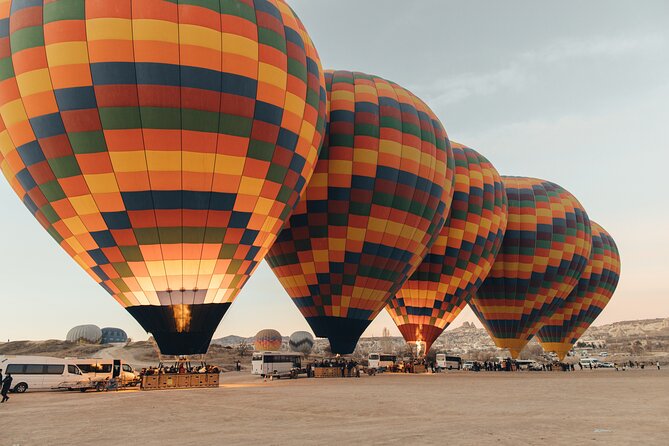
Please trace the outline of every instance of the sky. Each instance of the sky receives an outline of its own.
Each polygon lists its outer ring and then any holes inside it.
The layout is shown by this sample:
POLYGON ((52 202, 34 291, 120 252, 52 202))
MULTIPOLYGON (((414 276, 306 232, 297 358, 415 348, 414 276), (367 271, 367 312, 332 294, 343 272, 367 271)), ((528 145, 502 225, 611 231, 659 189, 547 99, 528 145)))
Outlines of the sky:
MULTIPOLYGON (((451 139, 478 149, 505 175, 532 176, 557 182, 577 196, 592 218, 606 228, 616 240, 622 256, 622 277, 615 296, 594 325, 624 320, 669 317, 669 216, 667 172, 669 153, 669 1, 495 1, 289 0, 312 36, 325 68, 353 70, 378 75, 408 88, 428 103, 441 119, 451 139)), ((0 183, 0 339, 63 339, 71 326, 86 323, 124 328, 134 340, 148 336, 134 319, 82 271, 52 240, 18 200, 4 180, 0 183)), ((275 328, 285 335, 310 328, 264 262, 241 292, 216 332, 216 337, 232 334, 251 336, 263 328, 275 328)), ((385 326, 396 336, 399 332, 384 310, 365 333, 379 336, 385 326)), ((452 326, 477 319, 467 308, 452 326)))

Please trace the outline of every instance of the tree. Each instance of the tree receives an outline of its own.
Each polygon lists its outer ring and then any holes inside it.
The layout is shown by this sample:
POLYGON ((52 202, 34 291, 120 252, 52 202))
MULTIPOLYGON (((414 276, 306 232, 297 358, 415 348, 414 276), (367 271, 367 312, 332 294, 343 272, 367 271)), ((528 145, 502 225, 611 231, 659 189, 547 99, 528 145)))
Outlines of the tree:
POLYGON ((252 349, 251 345, 245 340, 243 340, 237 345, 236 350, 240 357, 244 357, 248 352, 252 350, 252 349))

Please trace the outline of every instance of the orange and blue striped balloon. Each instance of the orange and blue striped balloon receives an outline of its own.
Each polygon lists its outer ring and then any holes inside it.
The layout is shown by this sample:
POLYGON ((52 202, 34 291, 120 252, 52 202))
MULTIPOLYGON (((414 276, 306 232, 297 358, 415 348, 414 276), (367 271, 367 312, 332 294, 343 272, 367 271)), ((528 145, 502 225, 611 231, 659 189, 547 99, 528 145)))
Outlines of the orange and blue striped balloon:
POLYGON ((445 130, 433 112, 417 97, 395 84, 375 76, 344 71, 326 72, 326 85, 329 102, 329 120, 325 143, 313 177, 294 213, 268 254, 267 261, 318 337, 328 338, 333 353, 347 354, 353 351, 361 334, 418 266, 443 226, 452 198, 453 157, 445 130))
POLYGON ((537 333, 537 337, 544 350, 557 353, 561 361, 566 356, 573 346, 603 310, 613 296, 619 280, 621 267, 620 256, 615 242, 609 233, 596 223, 592 221, 592 250, 589 261, 578 283, 566 300, 565 304, 553 314, 537 333))
POLYGON ((434 341, 453 321, 465 306, 467 297, 475 292, 488 274, 500 248, 507 223, 507 199, 501 177, 495 168, 488 160, 473 149, 451 142, 455 162, 454 195, 449 216, 436 241, 419 267, 405 283, 386 308, 407 342, 420 342, 425 344, 421 349, 426 354, 434 341))
POLYGON ((313 172, 325 129, 326 93, 318 55, 302 23, 283 0, 0 0, 0 167, 17 194, 42 225, 81 267, 153 334, 163 354, 204 353, 218 323, 276 237, 313 172))
POLYGON ((538 331, 544 318, 549 317, 564 304, 566 298, 575 286, 586 266, 592 247, 591 226, 587 213, 575 197, 557 184, 538 179, 515 177, 503 177, 508 203, 508 222, 501 249, 487 278, 470 300, 470 305, 485 327, 498 347, 509 349, 513 358, 517 357, 524 346, 538 331))

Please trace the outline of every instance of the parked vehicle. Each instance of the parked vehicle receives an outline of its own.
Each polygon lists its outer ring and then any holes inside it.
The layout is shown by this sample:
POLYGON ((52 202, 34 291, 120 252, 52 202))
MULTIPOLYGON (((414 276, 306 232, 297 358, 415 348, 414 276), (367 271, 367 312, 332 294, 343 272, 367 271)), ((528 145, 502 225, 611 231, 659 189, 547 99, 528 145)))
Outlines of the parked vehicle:
POLYGON ((608 357, 608 352, 600 352, 599 356, 602 357, 608 357))
POLYGON ((474 369, 474 361, 465 361, 463 365, 462 366, 462 370, 465 370, 470 371, 474 369))
POLYGON ((397 356, 390 354, 370 353, 368 357, 368 368, 383 371, 392 368, 396 364, 397 360, 397 356))
POLYGON ((96 383, 96 389, 101 390, 104 385, 104 382, 108 381, 112 378, 116 378, 121 386, 133 386, 138 384, 140 380, 139 374, 128 364, 120 360, 108 359, 75 359, 76 364, 82 372, 84 377, 96 383))
POLYGON ((593 369, 594 368, 598 367, 599 361, 598 359, 594 358, 581 358, 579 362, 585 368, 589 368, 591 365, 593 369))
POLYGON ((597 366, 599 368, 613 368, 615 367, 614 363, 608 362, 599 362, 597 366))
POLYGON ((83 375, 81 371, 73 361, 58 358, 35 356, 7 356, 0 362, 0 366, 4 374, 12 374, 14 386, 11 391, 18 393, 23 393, 29 390, 76 389, 88 386, 89 382, 83 375))
POLYGON ((451 370, 454 369, 458 370, 462 368, 462 359, 457 356, 449 356, 443 353, 438 353, 436 356, 436 364, 438 368, 451 370))
POLYGON ((302 355, 298 353, 270 352, 254 352, 252 358, 252 375, 259 375, 263 377, 267 376, 271 376, 279 378, 284 376, 293 378, 302 373, 306 373, 301 364, 302 355))
POLYGON ((519 370, 525 370, 538 371, 542 370, 542 365, 537 362, 533 360, 516 360, 515 362, 519 370))

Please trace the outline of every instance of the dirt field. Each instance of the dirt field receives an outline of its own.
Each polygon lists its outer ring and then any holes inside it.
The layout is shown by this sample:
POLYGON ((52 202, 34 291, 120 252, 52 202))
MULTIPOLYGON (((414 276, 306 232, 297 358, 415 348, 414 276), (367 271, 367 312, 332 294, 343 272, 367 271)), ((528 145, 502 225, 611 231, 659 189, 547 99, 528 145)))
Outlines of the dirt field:
POLYGON ((192 445, 251 444, 276 445, 309 444, 501 444, 505 445, 586 443, 666 445, 669 432, 669 370, 646 369, 622 372, 612 371, 484 373, 454 372, 431 375, 382 375, 357 379, 306 379, 265 382, 248 374, 224 373, 220 389, 177 390, 148 392, 128 391, 108 393, 59 393, 48 392, 13 395, 8 403, 0 405, 0 445, 192 445))

